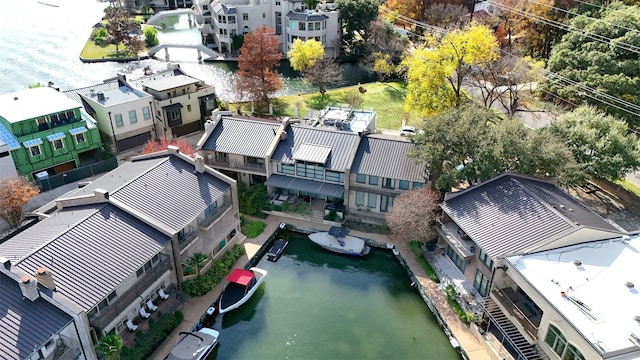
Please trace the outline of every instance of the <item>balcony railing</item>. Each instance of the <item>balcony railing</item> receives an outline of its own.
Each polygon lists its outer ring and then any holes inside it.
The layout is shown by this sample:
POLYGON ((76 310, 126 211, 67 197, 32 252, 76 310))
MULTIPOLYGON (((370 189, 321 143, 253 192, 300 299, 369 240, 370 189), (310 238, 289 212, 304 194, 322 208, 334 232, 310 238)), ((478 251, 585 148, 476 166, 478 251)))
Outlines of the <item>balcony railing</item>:
POLYGON ((524 305, 519 305, 515 303, 520 301, 514 296, 515 292, 511 289, 494 289, 492 292, 492 297, 502 308, 506 310, 513 320, 517 322, 532 339, 537 339, 537 334, 541 315, 531 316, 524 315, 528 312, 523 311, 524 305), (508 296, 510 292, 512 296, 508 296))
POLYGON ((133 303, 141 300, 140 296, 157 280, 171 268, 170 257, 161 255, 161 261, 151 269, 146 271, 145 275, 138 279, 136 283, 107 307, 91 318, 89 320, 92 325, 98 328, 103 329, 122 312, 133 303))
POLYGON ((468 240, 463 238, 464 233, 462 235, 458 232, 459 228, 455 223, 451 222, 443 223, 439 218, 436 223, 436 228, 440 235, 446 239, 447 241, 455 250, 466 258, 474 256, 476 249, 476 245, 472 240, 468 240))
POLYGON ((56 347, 54 353, 53 360, 71 360, 78 359, 81 354, 80 345, 78 341, 74 339, 61 335, 60 335, 56 342, 56 347))
POLYGON ((238 161, 213 160, 209 162, 209 165, 215 168, 227 168, 232 169, 249 171, 258 172, 263 174, 266 173, 266 169, 265 164, 245 163, 238 161))
POLYGON ((201 230, 206 230, 219 218, 231 207, 231 202, 226 202, 226 203, 212 211, 203 218, 198 220, 198 225, 201 230))
POLYGON ((183 249, 195 239, 196 239, 198 235, 198 231, 196 230, 191 230, 193 231, 185 232, 183 236, 178 238, 179 244, 181 250, 183 249))

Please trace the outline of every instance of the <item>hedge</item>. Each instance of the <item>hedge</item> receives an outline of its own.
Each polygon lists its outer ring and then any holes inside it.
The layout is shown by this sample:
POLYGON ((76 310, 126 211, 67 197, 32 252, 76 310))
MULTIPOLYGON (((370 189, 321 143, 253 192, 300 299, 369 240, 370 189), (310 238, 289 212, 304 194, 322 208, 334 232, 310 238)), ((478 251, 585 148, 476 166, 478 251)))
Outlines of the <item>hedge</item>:
POLYGON ((191 296, 200 296, 204 295, 210 291, 228 275, 239 258, 245 254, 244 248, 237 244, 235 247, 227 251, 222 258, 214 261, 212 267, 204 274, 194 279, 184 283, 184 291, 191 296))

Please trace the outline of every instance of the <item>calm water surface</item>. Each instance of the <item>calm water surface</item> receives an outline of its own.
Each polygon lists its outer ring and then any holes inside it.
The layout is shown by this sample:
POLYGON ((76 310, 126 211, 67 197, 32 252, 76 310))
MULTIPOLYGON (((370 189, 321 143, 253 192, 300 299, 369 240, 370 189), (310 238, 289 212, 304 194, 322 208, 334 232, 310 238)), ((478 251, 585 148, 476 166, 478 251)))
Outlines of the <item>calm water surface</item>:
POLYGON ((330 253, 310 242, 304 235, 287 232, 290 242, 281 259, 275 263, 263 260, 257 265, 269 271, 268 278, 251 300, 239 309, 217 317, 214 327, 221 330, 220 344, 210 359, 453 359, 459 358, 421 298, 410 284, 405 272, 390 251, 373 249, 366 258, 353 258, 330 253))
MULTIPOLYGON (((59 7, 53 7, 38 3, 36 0, 4 1, 0 13, 0 85, 0 94, 25 89, 31 84, 52 82, 63 90, 93 85, 122 72, 133 78, 143 76, 143 70, 147 65, 156 72, 167 68, 163 50, 158 54, 163 61, 151 59, 122 64, 114 63, 104 63, 88 64, 82 63, 78 58, 93 25, 99 21, 107 4, 92 0, 43 0, 44 3, 55 4, 59 7)), ((179 64, 188 73, 216 87, 217 94, 224 100, 232 100, 234 96, 231 80, 234 64, 218 63, 198 63, 196 50, 184 49, 169 49, 170 61, 179 64)), ((200 36, 197 28, 189 24, 186 16, 181 16, 174 26, 162 31, 159 35, 160 43, 200 43, 200 36)), ((314 89, 305 83, 284 63, 281 69, 285 86, 277 95, 281 95, 310 92, 314 89)), ((357 84, 371 79, 362 69, 356 66, 348 65, 345 70, 346 79, 344 84, 357 84)))

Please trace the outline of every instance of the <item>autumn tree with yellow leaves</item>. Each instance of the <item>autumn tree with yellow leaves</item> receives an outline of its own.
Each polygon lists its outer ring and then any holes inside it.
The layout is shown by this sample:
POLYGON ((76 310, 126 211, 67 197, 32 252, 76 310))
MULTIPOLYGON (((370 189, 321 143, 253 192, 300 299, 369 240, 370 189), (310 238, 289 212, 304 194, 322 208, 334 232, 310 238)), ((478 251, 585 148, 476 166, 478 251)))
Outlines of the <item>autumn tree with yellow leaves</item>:
POLYGON ((33 197, 39 193, 39 188, 25 177, 18 177, 20 178, 8 179, 4 179, 0 180, 0 217, 4 220, 13 228, 17 228, 23 218, 23 206, 33 197))

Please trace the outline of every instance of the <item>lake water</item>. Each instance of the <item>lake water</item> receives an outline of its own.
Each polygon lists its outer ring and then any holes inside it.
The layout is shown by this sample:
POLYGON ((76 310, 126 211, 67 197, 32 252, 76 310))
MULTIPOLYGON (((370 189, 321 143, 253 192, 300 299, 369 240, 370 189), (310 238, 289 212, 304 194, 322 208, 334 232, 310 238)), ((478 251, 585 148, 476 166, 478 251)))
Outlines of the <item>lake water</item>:
MULTIPOLYGON (((43 0, 42 2, 59 6, 54 7, 43 4, 35 0, 21 0, 4 2, 0 15, 0 94, 25 89, 31 84, 52 82, 63 90, 89 86, 113 77, 118 73, 126 74, 131 78, 143 76, 143 69, 148 66, 155 71, 166 69, 167 64, 164 60, 164 50, 158 54, 163 61, 152 59, 122 64, 114 63, 82 63, 78 58, 93 25, 99 21, 107 4, 91 0, 43 0)), ((187 73, 215 86, 217 95, 224 100, 232 99, 233 88, 230 80, 236 64, 218 63, 198 63, 196 50, 184 49, 169 49, 170 61, 179 64, 187 73)), ((163 30, 159 35, 159 41, 167 43, 200 43, 200 35, 197 29, 189 24, 186 16, 181 16, 174 27, 163 30)), ((276 96, 314 91, 312 87, 306 84, 284 64, 281 69, 285 86, 276 96)), ((359 66, 347 65, 345 72, 345 84, 357 84, 371 79, 359 66)))
POLYGON ((262 259, 257 266, 269 271, 266 281, 250 301, 237 310, 224 314, 221 323, 219 314, 213 327, 221 331, 219 346, 209 359, 428 359, 460 359, 458 355, 415 289, 411 287, 405 271, 389 250, 373 249, 368 256, 361 258, 348 257, 329 252, 312 243, 302 233, 282 232, 289 242, 284 255, 275 263, 262 259))

